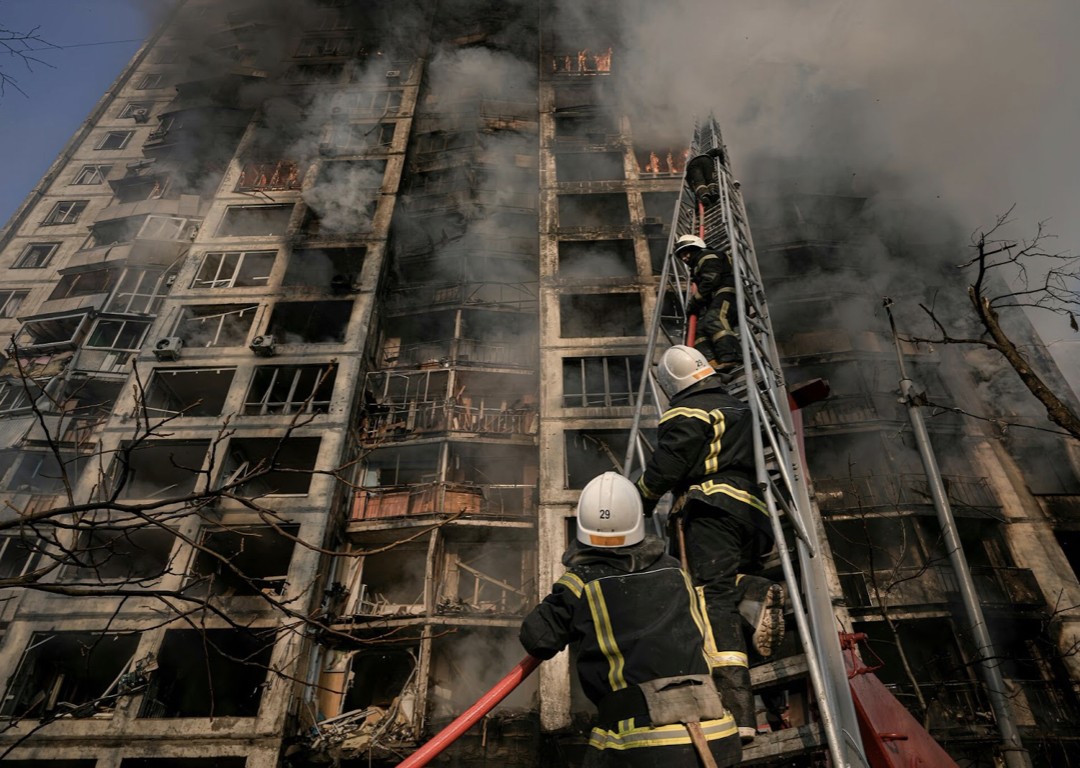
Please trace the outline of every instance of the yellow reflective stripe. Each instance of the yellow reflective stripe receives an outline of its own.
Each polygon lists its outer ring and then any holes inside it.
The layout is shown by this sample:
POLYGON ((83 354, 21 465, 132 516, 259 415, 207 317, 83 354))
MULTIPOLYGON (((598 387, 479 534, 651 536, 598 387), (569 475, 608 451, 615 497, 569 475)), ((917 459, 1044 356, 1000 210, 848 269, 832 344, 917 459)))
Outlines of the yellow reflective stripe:
POLYGON ((716 653, 716 662, 714 666, 721 667, 748 667, 748 657, 746 653, 734 651, 721 651, 716 653))
POLYGON ((764 514, 768 515, 768 509, 764 502, 749 492, 743 491, 727 484, 720 483, 710 480, 704 483, 692 486, 690 490, 698 490, 707 495, 720 494, 726 495, 751 506, 764 514))
POLYGON ((644 475, 642 475, 637 482, 637 486, 643 497, 650 500, 654 500, 660 498, 661 494, 653 492, 644 482, 644 475))
POLYGON ((627 718, 629 719, 619 720, 617 727, 619 732, 624 732, 632 730, 634 728, 635 722, 634 718, 627 718))
POLYGON ((704 638, 706 634, 706 626, 707 618, 703 617, 704 607, 703 602, 699 604, 699 599, 701 596, 691 582, 688 574, 684 571, 680 570, 682 576, 690 598, 690 610, 692 618, 704 638))
POLYGON ((713 426, 713 434, 711 441, 710 448, 704 462, 705 474, 712 474, 718 471, 719 467, 719 457, 722 445, 722 438, 726 430, 726 421, 722 409, 715 409, 710 412, 710 421, 713 426))
POLYGON ((584 585, 583 580, 575 574, 571 572, 567 572, 556 582, 556 586, 560 584, 567 588, 575 597, 580 598, 584 585))
POLYGON ((708 613, 704 593, 704 589, 702 586, 694 587, 699 612, 702 618, 703 636, 703 653, 710 668, 714 668, 720 665, 718 659, 719 654, 708 613))
POLYGON ((663 423, 678 416, 682 416, 701 420, 707 423, 712 423, 709 414, 706 410, 684 407, 676 407, 668 410, 664 413, 659 423, 663 423))
MULTIPOLYGON (((614 750, 690 744, 691 740, 685 726, 678 724, 667 725, 658 727, 641 727, 623 730, 620 721, 620 729, 615 731, 593 728, 588 739, 590 747, 600 750, 610 749, 614 750)), ((714 741, 734 736, 737 732, 737 728, 732 717, 728 715, 721 719, 701 721, 701 727, 707 741, 714 741)))
POLYGON ((601 588, 597 582, 591 582, 585 586, 585 592, 596 630, 598 643, 609 663, 608 681, 613 691, 628 687, 623 674, 624 664, 624 659, 616 642, 613 629, 601 588))

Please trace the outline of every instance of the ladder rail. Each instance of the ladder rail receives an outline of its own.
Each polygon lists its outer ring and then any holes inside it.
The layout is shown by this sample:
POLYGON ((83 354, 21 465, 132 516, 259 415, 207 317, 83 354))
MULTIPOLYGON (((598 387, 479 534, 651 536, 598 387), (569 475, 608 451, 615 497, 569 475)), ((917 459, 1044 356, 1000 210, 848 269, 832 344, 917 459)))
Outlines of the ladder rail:
POLYGON ((746 396, 753 420, 754 451, 757 475, 775 537, 784 578, 792 588, 788 590, 831 761, 836 768, 866 765, 842 653, 823 558, 817 517, 813 516, 808 482, 799 453, 798 442, 748 221, 739 186, 724 163, 726 152, 716 120, 711 115, 705 123, 696 122, 690 157, 711 153, 720 199, 712 205, 700 207, 685 175, 675 209, 647 339, 644 370, 638 388, 623 472, 628 476, 633 472, 635 458, 644 467, 647 445, 640 433, 647 386, 658 415, 666 404, 652 369, 661 329, 670 342, 662 313, 672 297, 683 329, 688 326, 687 309, 691 287, 690 270, 671 252, 678 233, 700 234, 708 246, 720 253, 731 250, 746 396), (799 567, 797 571, 781 518, 790 520, 799 567))

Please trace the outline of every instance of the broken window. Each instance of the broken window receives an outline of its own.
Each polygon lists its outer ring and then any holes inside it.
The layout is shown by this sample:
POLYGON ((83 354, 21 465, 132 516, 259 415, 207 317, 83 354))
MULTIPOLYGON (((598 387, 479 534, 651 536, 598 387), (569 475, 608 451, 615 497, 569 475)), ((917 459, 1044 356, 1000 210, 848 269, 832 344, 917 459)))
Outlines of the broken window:
POLYGON ((416 674, 418 650, 405 648, 382 648, 356 653, 351 660, 351 684, 346 694, 342 708, 346 712, 366 709, 370 707, 390 708, 396 698, 401 696, 416 674))
POLYGON ((568 430, 564 432, 566 485, 567 489, 580 489, 596 476, 609 471, 621 472, 626 452, 628 436, 626 430, 595 429, 591 430, 568 430))
POLYGON ((41 542, 35 537, 9 533, 0 535, 0 579, 15 578, 23 575, 33 569, 37 556, 41 550, 41 542))
POLYGON ((188 594, 225 597, 257 595, 261 593, 279 595, 285 591, 287 574, 295 543, 293 539, 300 528, 294 525, 283 525, 276 528, 271 526, 238 526, 205 530, 201 537, 191 570, 189 582, 184 591, 188 594))
POLYGON ((233 252, 211 252, 206 254, 198 273, 192 283, 191 288, 218 288, 266 286, 278 251, 265 251, 243 252, 233 252))
POLYGON ((560 296, 560 335, 565 338, 581 338, 643 336, 645 333, 640 294, 636 293, 621 294, 564 294, 560 296))
POLYGON ((88 204, 87 200, 78 200, 74 201, 64 201, 56 203, 46 216, 42 222, 43 225, 55 225, 72 224, 78 221, 80 216, 88 204))
POLYGON ((139 640, 138 633, 127 634, 88 632, 40 633, 32 635, 6 692, 0 714, 10 718, 45 717, 51 715, 89 716, 97 712, 112 709, 119 691, 120 677, 128 669, 139 640))
POLYGON ((636 259, 633 240, 622 240, 558 241, 559 278, 603 278, 636 277, 637 273, 636 259))
POLYGON ((98 150, 119 150, 124 148, 127 144, 134 132, 132 131, 109 131, 101 138, 95 147, 98 150))
POLYGON ((628 227, 630 223, 628 203, 625 193, 618 194, 586 194, 558 195, 559 229, 607 229, 628 227))
POLYGON ((255 370, 243 409, 246 415, 288 415, 302 411, 306 413, 328 413, 337 371, 336 365, 304 365, 300 366, 259 366, 255 370))
POLYGON ((6 415, 30 409, 33 399, 40 395, 41 389, 33 380, 27 381, 28 387, 24 385, 22 381, 10 381, 0 384, 0 414, 6 415))
POLYGON ((324 248, 298 248, 293 250, 283 281, 284 286, 307 286, 326 289, 339 294, 350 293, 358 288, 360 275, 367 249, 362 247, 324 248))
POLYGON ((295 190, 301 187, 303 176, 300 168, 296 162, 291 160, 280 160, 267 162, 248 162, 242 168, 236 187, 238 191, 249 190, 295 190))
POLYGON ((305 232, 314 235, 341 234, 368 230, 375 214, 386 167, 386 160, 348 160, 325 162, 320 169, 317 183, 302 195, 309 209, 309 218, 304 226, 305 232))
POLYGON ((28 351, 40 351, 73 348, 82 337, 89 323, 90 314, 84 311, 80 313, 32 320, 25 322, 16 337, 18 349, 28 351))
POLYGON ((59 247, 61 243, 52 242, 48 243, 30 243, 23 250, 12 266, 17 269, 26 269, 41 268, 47 265, 59 247))
POLYGON ((344 70, 344 64, 333 62, 322 62, 306 64, 294 64, 285 72, 284 81, 288 83, 298 84, 325 83, 339 80, 344 70))
POLYGON ((148 215, 143 223, 136 236, 137 239, 161 240, 170 241, 190 241, 194 238, 199 228, 199 220, 180 217, 175 217, 156 215, 148 215))
POLYGON ((383 117, 396 115, 402 102, 402 90, 387 90, 383 91, 352 91, 336 94, 333 100, 333 112, 348 115, 355 118, 368 117, 383 117))
MULTIPOLYGON (((643 360, 641 356, 627 357, 572 357, 563 359, 563 407, 603 407, 630 406, 634 404, 642 374, 643 360)), ((651 402, 650 391, 646 388, 645 403, 651 402)))
POLYGON ((117 270, 94 268, 63 274, 47 300, 56 300, 109 292, 117 270))
POLYGON ((123 529, 103 526, 80 535, 78 546, 68 555, 72 567, 65 573, 66 577, 79 581, 120 583, 130 586, 143 582, 153 582, 170 572, 170 555, 176 538, 174 532, 157 527, 142 526, 123 529))
POLYGON ((596 145, 602 144, 618 136, 619 128, 617 119, 613 112, 606 111, 588 115, 559 115, 555 122, 556 139, 562 144, 567 143, 591 144, 596 145))
POLYGON ((258 305, 212 305, 208 306, 185 306, 174 333, 183 340, 185 346, 206 348, 215 347, 241 346, 245 343, 257 309, 258 305))
POLYGON ((104 182, 111 168, 110 165, 95 165, 84 165, 72 181, 72 185, 96 185, 104 182))
POLYGON ((274 307, 267 328, 267 333, 272 334, 279 343, 339 343, 344 341, 346 329, 352 312, 353 301, 323 301, 321 302, 278 302, 274 307))
MULTIPOLYGON (((425 600, 426 564, 428 543, 426 535, 422 540, 399 543, 386 551, 364 556, 359 564, 359 571, 353 578, 360 580, 353 589, 347 611, 354 616, 419 616, 425 613, 425 600)), ((382 545, 372 545, 376 549, 382 545)))
POLYGON ((136 216, 108 220, 97 222, 92 225, 89 237, 82 249, 88 249, 102 247, 132 240, 144 222, 146 217, 136 216))
POLYGON ((556 177, 558 182, 578 182, 616 180, 623 180, 625 175, 622 152, 586 152, 556 154, 556 177))
POLYGON ((321 439, 317 437, 292 437, 288 438, 233 438, 229 443, 228 454, 223 467, 222 484, 226 485, 239 482, 236 492, 249 497, 269 495, 302 495, 308 492, 317 459, 321 439))
POLYGON ((338 125, 333 128, 329 141, 325 144, 320 146, 320 151, 324 153, 340 152, 345 153, 356 153, 379 148, 387 148, 392 145, 396 125, 392 123, 350 123, 342 125, 338 125))
POLYGON ((518 542, 510 541, 464 541, 446 540, 439 568, 438 590, 436 596, 436 612, 442 615, 519 615, 532 605, 531 593, 534 589, 535 551, 518 542))
POLYGON ((28 291, 0 291, 0 318, 12 318, 16 317, 21 306, 28 294, 28 291))
POLYGON ((125 314, 156 314, 164 298, 168 293, 175 277, 175 269, 171 267, 154 267, 131 267, 125 268, 118 281, 114 291, 105 308, 106 312, 125 314))
POLYGON ((257 715, 266 680, 275 635, 238 630, 205 629, 201 630, 170 630, 166 632, 157 657, 157 668, 151 679, 140 716, 154 718, 199 717, 253 717, 257 715))
POLYGON ((217 231, 217 236, 281 236, 287 231, 294 205, 287 205, 263 205, 229 206, 217 231))
POLYGON ((154 419, 178 415, 191 416, 216 416, 222 413, 235 372, 235 368, 160 368, 154 370, 150 383, 146 390, 144 404, 154 419))
POLYGON ((53 453, 25 451, 4 455, 0 466, 10 467, 5 480, 7 490, 45 495, 58 492, 64 489, 65 472, 72 483, 78 475, 80 468, 74 459, 66 457, 62 466, 53 453))
MULTIPOLYGON (((684 172, 688 151, 683 148, 662 147, 657 149, 647 150, 635 149, 635 157, 640 175, 644 177, 655 176, 681 176, 684 172)), ((665 216, 669 221, 673 213, 673 201, 665 216)), ((675 193, 646 193, 666 195, 675 193)))
POLYGON ((136 498, 143 499, 182 496, 192 493, 199 484, 204 461, 210 444, 209 440, 177 441, 157 440, 140 444, 129 451, 125 444, 114 461, 111 478, 113 490, 124 483, 120 492, 121 498, 136 498), (129 464, 126 473, 123 466, 123 458, 126 453, 129 464))
MULTIPOLYGON (((438 719, 450 718, 463 712, 473 703, 477 691, 486 691, 496 683, 502 675, 518 661, 521 655, 516 628, 486 627, 473 630, 462 628, 453 633, 447 633, 432 640, 431 675, 429 689, 430 708, 427 716, 438 719), (469 685, 462 685, 461 681, 469 681, 469 685)), ((503 710, 515 712, 531 711, 535 706, 538 684, 535 679, 527 679, 494 709, 496 717, 503 710)))

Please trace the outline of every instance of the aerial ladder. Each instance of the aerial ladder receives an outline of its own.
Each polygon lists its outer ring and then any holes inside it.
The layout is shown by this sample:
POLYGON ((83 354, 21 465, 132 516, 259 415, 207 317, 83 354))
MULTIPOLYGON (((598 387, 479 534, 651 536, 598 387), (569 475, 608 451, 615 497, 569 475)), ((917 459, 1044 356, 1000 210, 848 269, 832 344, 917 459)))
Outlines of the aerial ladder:
MULTIPOLYGON (((706 180, 712 182, 709 202, 702 202, 685 178, 674 215, 667 252, 659 280, 655 311, 647 339, 646 362, 656 361, 660 351, 675 343, 693 345, 695 318, 686 312, 691 289, 689 269, 673 253, 674 238, 686 234, 698 235, 717 254, 730 253, 733 266, 743 367, 727 385, 729 391, 747 402, 752 416, 757 481, 769 512, 784 578, 817 706, 819 722, 833 766, 857 768, 869 765, 865 759, 836 620, 829 595, 821 546, 814 521, 792 405, 784 381, 739 182, 733 178, 718 125, 712 116, 696 126, 688 158, 701 169, 707 162, 706 180), (796 559, 786 544, 785 521, 794 534, 796 559)), ((637 462, 644 464, 648 446, 640 431, 648 387, 654 404, 664 402, 648 364, 640 385, 623 470, 629 475, 637 462)))

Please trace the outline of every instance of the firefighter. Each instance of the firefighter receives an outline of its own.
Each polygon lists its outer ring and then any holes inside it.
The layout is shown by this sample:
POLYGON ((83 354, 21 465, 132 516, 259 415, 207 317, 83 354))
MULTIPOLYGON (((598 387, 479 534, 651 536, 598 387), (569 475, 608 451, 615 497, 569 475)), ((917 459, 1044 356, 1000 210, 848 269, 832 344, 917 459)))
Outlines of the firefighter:
POLYGON ((704 356, 693 348, 680 345, 668 349, 658 362, 657 381, 671 403, 659 421, 656 448, 637 483, 648 516, 662 495, 669 491, 674 494, 673 515, 681 534, 672 537, 673 546, 682 548, 690 575, 703 594, 708 628, 706 648, 710 655, 714 678, 745 742, 752 739, 757 730, 746 647, 738 607, 737 574, 755 574, 775 543, 768 514, 756 482, 752 440, 752 419, 747 405, 727 393, 704 356))
POLYGON ((687 163, 685 174, 687 183, 697 198, 703 205, 710 206, 720 201, 719 186, 715 162, 717 158, 723 159, 722 149, 714 149, 705 154, 696 156, 687 163))
POLYGON ((708 248, 700 237, 687 234, 677 240, 674 253, 689 267, 694 285, 687 312, 698 316, 696 335, 693 346, 721 373, 729 373, 743 360, 738 332, 737 300, 731 254, 720 255, 708 248))
POLYGON ((670 768, 697 766, 699 754, 704 765, 731 766, 741 762, 741 747, 734 722, 723 706, 710 677, 709 664, 704 649, 703 620, 696 594, 678 560, 665 553, 663 541, 645 533, 641 499, 632 482, 612 471, 590 480, 580 495, 577 510, 577 536, 562 556, 567 570, 544 600, 524 619, 519 637, 528 653, 547 660, 571 643, 575 644, 578 676, 586 696, 598 707, 598 719, 590 735, 586 766, 670 768))

